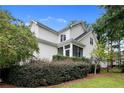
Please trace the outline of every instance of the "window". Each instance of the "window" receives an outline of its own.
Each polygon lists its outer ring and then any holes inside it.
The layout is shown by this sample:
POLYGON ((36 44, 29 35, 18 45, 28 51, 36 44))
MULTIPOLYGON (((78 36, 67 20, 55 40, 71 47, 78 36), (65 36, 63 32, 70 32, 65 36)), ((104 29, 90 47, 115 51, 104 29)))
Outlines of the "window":
POLYGON ((77 46, 73 45, 73 56, 78 57, 82 57, 83 55, 83 48, 81 48, 77 46))
POLYGON ((90 38, 90 44, 93 45, 93 40, 94 39, 90 38))
POLYGON ((70 45, 67 45, 66 44, 65 49, 70 48, 70 45))
POLYGON ((62 42, 66 40, 66 35, 61 35, 61 40, 60 41, 62 42))
POLYGON ((66 39, 66 35, 64 35, 64 42, 66 39))
POLYGON ((68 48, 66 51, 65 49, 66 56, 69 56, 70 52, 70 50, 68 48))
POLYGON ((68 56, 70 55, 70 45, 71 44, 65 46, 65 55, 68 56))

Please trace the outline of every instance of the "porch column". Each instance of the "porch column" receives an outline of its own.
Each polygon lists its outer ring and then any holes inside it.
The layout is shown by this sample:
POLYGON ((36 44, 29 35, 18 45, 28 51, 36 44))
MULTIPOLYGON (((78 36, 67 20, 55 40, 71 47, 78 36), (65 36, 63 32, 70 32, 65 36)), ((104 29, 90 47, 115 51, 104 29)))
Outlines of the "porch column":
POLYGON ((63 56, 66 56, 65 51, 65 46, 63 46, 63 56))
POLYGON ((70 57, 73 57, 73 44, 71 42, 70 47, 70 57))

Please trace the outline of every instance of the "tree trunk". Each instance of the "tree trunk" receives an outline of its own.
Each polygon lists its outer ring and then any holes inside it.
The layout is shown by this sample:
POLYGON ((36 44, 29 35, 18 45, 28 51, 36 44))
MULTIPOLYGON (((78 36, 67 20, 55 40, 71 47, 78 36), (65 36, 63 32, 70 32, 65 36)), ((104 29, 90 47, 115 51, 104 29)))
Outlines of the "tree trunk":
POLYGON ((121 54, 120 43, 120 39, 119 37, 118 46, 118 56, 119 68, 121 64, 121 54))
MULTIPOLYGON (((109 59, 107 59, 107 72, 109 72, 109 59)), ((109 38, 108 40, 108 56, 109 54, 109 38)))
POLYGON ((2 78, 1 73, 1 68, 0 70, 0 82, 2 82, 1 76, 2 78))
POLYGON ((96 74, 97 66, 97 62, 95 65, 94 72, 95 76, 96 74))
POLYGON ((113 67, 113 56, 112 51, 113 53, 112 46, 112 39, 110 45, 110 49, 111 53, 110 51, 111 55, 110 59, 111 67, 112 69, 113 67))
POLYGON ((107 62, 107 72, 109 72, 109 64, 107 62))

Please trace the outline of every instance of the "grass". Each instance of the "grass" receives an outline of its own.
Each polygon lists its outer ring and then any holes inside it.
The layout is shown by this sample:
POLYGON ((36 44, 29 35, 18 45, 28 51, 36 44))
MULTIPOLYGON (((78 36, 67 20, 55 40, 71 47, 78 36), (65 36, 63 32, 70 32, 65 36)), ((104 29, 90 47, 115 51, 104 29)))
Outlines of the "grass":
POLYGON ((107 74, 105 70, 104 69, 101 73, 101 74, 94 75, 90 75, 87 77, 83 79, 76 80, 67 82, 62 84, 51 86, 49 87, 56 88, 124 88, 124 73, 119 73, 121 72, 117 69, 113 69, 108 73, 107 74))

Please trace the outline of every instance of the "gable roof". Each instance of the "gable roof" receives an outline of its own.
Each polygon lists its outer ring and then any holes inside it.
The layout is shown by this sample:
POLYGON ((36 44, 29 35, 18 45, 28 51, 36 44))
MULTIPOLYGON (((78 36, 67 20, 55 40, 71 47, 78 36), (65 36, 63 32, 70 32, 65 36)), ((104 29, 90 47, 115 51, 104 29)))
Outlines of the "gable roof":
POLYGON ((63 32, 67 30, 68 29, 72 28, 72 27, 77 25, 80 24, 81 24, 85 31, 86 31, 86 28, 84 26, 82 21, 78 21, 72 22, 62 29, 63 30, 57 31, 55 30, 37 21, 33 20, 32 19, 31 24, 34 23, 43 28, 53 33, 58 35, 58 34, 63 32))
POLYGON ((58 32, 55 30, 41 23, 37 21, 32 20, 32 22, 45 29, 53 33, 58 35, 58 32))
POLYGON ((77 25, 81 24, 84 30, 86 31, 86 28, 84 26, 83 21, 73 21, 75 22, 72 21, 71 23, 66 26, 66 27, 59 31, 59 33, 65 32, 67 30, 77 25))
POLYGON ((97 42, 97 38, 95 32, 93 31, 89 31, 85 32, 78 37, 74 39, 77 40, 77 41, 85 37, 87 34, 92 33, 93 37, 95 40, 95 42, 97 42))
POLYGON ((77 40, 81 38, 90 32, 91 31, 86 31, 80 35, 76 38, 74 39, 77 40))
POLYGON ((59 47, 63 47, 61 46, 66 45, 72 43, 77 45, 81 47, 84 47, 85 45, 74 39, 70 39, 68 40, 67 40, 63 42, 57 44, 58 46, 59 47))

